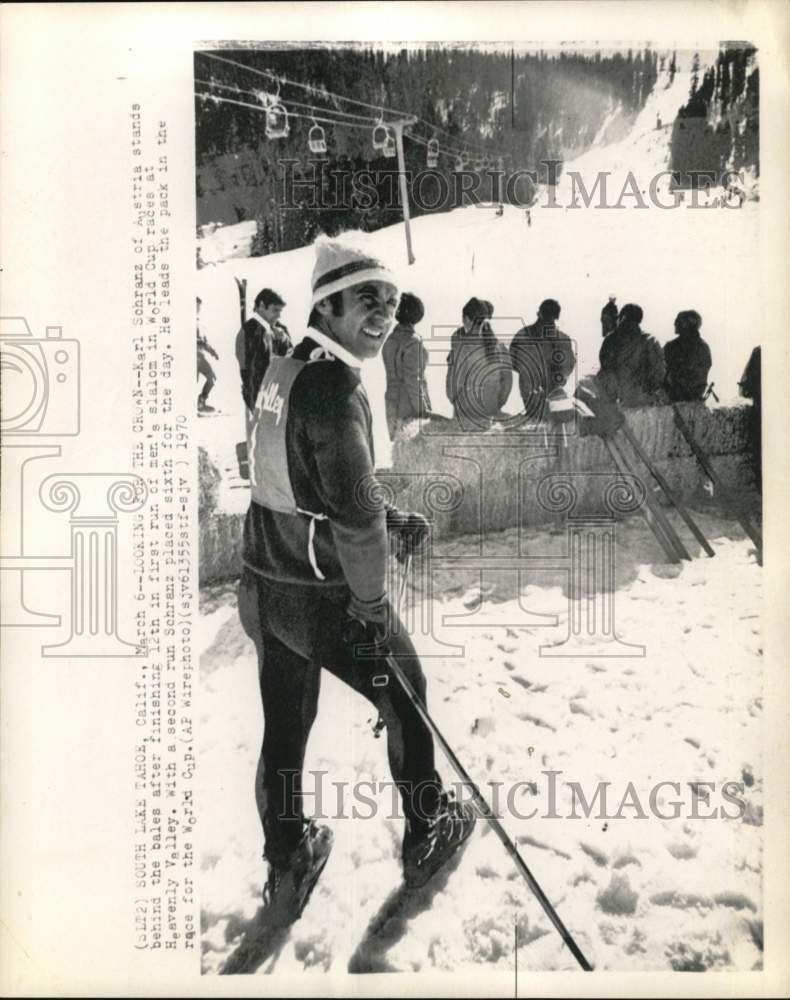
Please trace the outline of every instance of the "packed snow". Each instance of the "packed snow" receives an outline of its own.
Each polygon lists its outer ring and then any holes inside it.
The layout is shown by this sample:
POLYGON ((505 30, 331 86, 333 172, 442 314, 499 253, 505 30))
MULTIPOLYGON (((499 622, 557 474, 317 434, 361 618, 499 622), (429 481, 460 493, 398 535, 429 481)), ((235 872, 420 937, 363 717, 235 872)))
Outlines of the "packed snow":
MULTIPOLYGON (((662 564, 660 550, 639 519, 618 526, 616 612, 619 638, 646 646, 645 657, 556 659, 539 655, 539 646, 561 639, 568 615, 561 581, 540 573, 521 596, 530 611, 560 616, 556 630, 489 623, 441 635, 466 646, 464 658, 426 658, 429 710, 461 761, 491 801, 493 782, 500 782, 499 810, 523 857, 589 960, 600 970, 747 970, 761 967, 762 755, 761 575, 749 542, 735 524, 710 511, 699 518, 717 553, 679 567, 662 564), (605 807, 596 802, 589 817, 570 783, 577 783, 590 806, 599 782, 608 782, 605 807), (738 782, 739 807, 723 797, 723 785, 738 782), (548 804, 552 779, 556 790, 555 819, 548 804)), ((362 791, 376 800, 376 814, 351 792, 355 782, 388 782, 385 741, 374 737, 375 712, 365 700, 324 672, 317 720, 308 746, 306 791, 316 789, 315 771, 327 772, 320 781, 322 814, 336 836, 334 850, 305 914, 261 971, 461 971, 472 967, 511 971, 517 926, 520 970, 570 970, 577 967, 498 840, 481 821, 457 868, 431 892, 388 919, 400 878, 399 852, 403 821, 392 814, 392 790, 362 791)), ((258 910, 265 872, 252 788, 262 730, 255 651, 238 624, 233 586, 216 586, 203 593, 200 729, 200 770, 204 972, 218 972, 258 910)), ((519 621, 519 597, 507 573, 481 580, 455 572, 437 575, 433 598, 436 617, 468 614, 484 601, 493 621, 519 621)), ((489 538, 491 554, 513 552, 514 531, 489 538)), ((441 545, 447 555, 474 551, 475 538, 441 545)), ((439 752, 439 768, 446 782, 458 780, 439 752)))

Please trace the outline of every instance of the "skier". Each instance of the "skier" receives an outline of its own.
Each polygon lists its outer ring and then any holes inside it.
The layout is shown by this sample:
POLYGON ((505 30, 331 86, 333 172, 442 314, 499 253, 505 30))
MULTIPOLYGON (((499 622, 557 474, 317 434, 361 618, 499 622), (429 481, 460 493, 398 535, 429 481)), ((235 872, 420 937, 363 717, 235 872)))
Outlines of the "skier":
POLYGON ((197 379, 204 375, 204 383, 197 401, 198 413, 214 413, 216 409, 207 403, 208 397, 216 382, 216 375, 208 356, 211 355, 215 360, 219 360, 218 354, 210 344, 202 331, 202 327, 200 319, 201 299, 197 296, 196 301, 197 322, 196 327, 197 373, 197 379))
POLYGON ((702 338, 700 332, 702 317, 694 310, 687 310, 677 314, 674 325, 676 337, 663 346, 663 353, 666 370, 665 387, 670 401, 701 401, 704 397, 708 382, 708 376, 712 363, 711 353, 708 345, 702 338))
POLYGON ((618 309, 616 303, 616 296, 610 295, 608 301, 601 311, 600 317, 602 337, 606 337, 609 333, 613 332, 617 325, 618 315, 618 309))
POLYGON ((661 347, 655 338, 641 330, 640 324, 643 317, 643 310, 637 304, 625 304, 619 312, 617 329, 604 338, 599 354, 601 368, 598 376, 599 382, 612 400, 628 407, 655 405, 662 401, 657 395, 663 384, 665 377, 665 365, 661 347))
POLYGON ((408 292, 403 292, 395 316, 397 325, 383 347, 382 353, 387 381, 385 400, 387 422, 390 438, 394 438, 399 425, 413 419, 424 419, 431 417, 431 405, 425 375, 428 358, 428 352, 414 328, 424 317, 424 307, 422 301, 416 296, 408 292))
POLYGON ((280 321, 280 316, 286 303, 278 293, 269 288, 264 288, 256 296, 253 315, 241 327, 236 337, 235 352, 239 366, 242 384, 242 396, 248 412, 253 410, 262 380, 272 355, 283 356, 293 350, 288 330, 280 321))
POLYGON ((452 335, 445 386, 448 399, 453 404, 455 421, 465 430, 487 430, 495 418, 499 417, 512 388, 512 375, 507 348, 497 340, 489 321, 493 313, 493 305, 489 302, 473 297, 464 305, 462 312, 462 325, 452 335))
POLYGON ((331 831, 303 818, 301 780, 306 744, 317 709, 321 670, 325 668, 372 702, 386 726, 390 767, 407 816, 402 851, 404 878, 408 886, 423 885, 470 836, 476 819, 470 807, 451 799, 435 770, 432 734, 383 660, 362 656, 364 644, 376 644, 384 634, 388 648, 424 701, 426 684, 416 652, 390 605, 385 591, 389 531, 401 551, 415 549, 425 538, 428 523, 423 516, 384 509, 366 497, 375 496, 374 463, 370 406, 359 375, 362 362, 379 354, 389 332, 398 300, 395 279, 382 263, 357 249, 332 242, 318 243, 307 332, 290 357, 274 356, 264 377, 251 421, 249 444, 252 497, 245 525, 239 603, 241 623, 257 648, 265 733, 256 778, 256 798, 265 838, 264 856, 269 868, 264 894, 266 918, 271 925, 287 925, 299 917, 331 851, 331 831), (383 674, 389 683, 373 684, 383 674))
POLYGON ((510 355, 512 366, 518 375, 520 392, 527 420, 542 420, 548 418, 548 395, 564 387, 577 362, 571 339, 556 326, 562 308, 556 300, 546 299, 539 306, 536 322, 519 330, 510 345, 510 355))

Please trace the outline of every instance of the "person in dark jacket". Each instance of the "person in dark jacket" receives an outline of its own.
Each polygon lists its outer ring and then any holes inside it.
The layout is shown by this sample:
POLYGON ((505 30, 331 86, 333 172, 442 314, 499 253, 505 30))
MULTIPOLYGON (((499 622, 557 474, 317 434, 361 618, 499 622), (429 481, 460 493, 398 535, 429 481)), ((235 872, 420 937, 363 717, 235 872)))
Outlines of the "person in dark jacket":
POLYGON ((414 328, 424 317, 424 305, 418 297, 408 292, 403 292, 396 314, 397 326, 385 343, 382 352, 387 382, 385 395, 386 417, 390 438, 394 439, 398 427, 408 420, 431 417, 431 405, 425 375, 428 358, 428 352, 414 328))
POLYGON ((756 487, 762 493, 761 400, 761 347, 757 346, 751 354, 739 384, 739 391, 741 396, 752 400, 752 406, 748 417, 747 430, 756 487))
POLYGON ((252 412, 267 367, 272 356, 284 356, 293 348, 287 328, 279 321, 285 303, 278 293, 265 287, 256 296, 253 315, 243 325, 236 336, 235 351, 240 371, 242 386, 242 395, 247 410, 252 412))
POLYGON ((269 874, 263 896, 269 922, 286 924, 296 919, 330 852, 331 833, 303 818, 301 783, 306 743, 316 714, 322 668, 326 669, 373 703, 386 727, 389 766, 400 793, 407 822, 403 846, 404 877, 409 885, 422 885, 470 835, 475 820, 470 808, 449 799, 435 770, 433 736, 381 656, 367 651, 386 645, 424 702, 427 687, 417 654, 387 598, 389 530, 400 547, 418 545, 428 531, 426 518, 383 508, 375 481, 371 409, 359 374, 362 362, 379 354, 389 333, 398 300, 395 279, 383 264, 367 254, 335 242, 321 242, 317 248, 309 329, 290 357, 273 356, 258 395, 249 433, 251 501, 245 524, 239 606, 241 622, 257 648, 265 732, 256 781, 256 797, 264 833, 269 874))
POLYGON ((450 352, 447 359, 446 394, 454 408, 454 420, 465 430, 486 430, 500 414, 512 388, 512 373, 507 349, 496 337, 489 321, 493 311, 492 303, 472 297, 464 306, 462 312, 462 325, 452 335, 450 352))
POLYGON ((597 379, 612 401, 628 407, 655 405, 661 402, 658 394, 663 385, 665 377, 665 365, 662 350, 657 340, 640 329, 644 311, 637 304, 626 304, 620 310, 617 329, 604 338, 599 355, 601 368, 597 379))
POLYGON ((548 397, 555 391, 564 387, 576 364, 575 351, 570 337, 559 329, 557 324, 561 311, 560 305, 555 299, 545 299, 538 309, 536 322, 519 330, 510 345, 510 355, 512 366, 518 375, 520 393, 528 420, 542 420, 548 417, 548 397))
POLYGON ((614 331, 617 325, 618 317, 618 310, 615 296, 611 295, 606 304, 602 309, 600 314, 601 330, 602 337, 606 337, 610 333, 614 331))
POLYGON ((676 338, 664 345, 663 352, 666 369, 666 380, 665 387, 670 401, 701 401, 705 396, 712 359, 708 344, 702 338, 700 332, 702 317, 694 310, 679 312, 675 320, 675 328, 676 338))

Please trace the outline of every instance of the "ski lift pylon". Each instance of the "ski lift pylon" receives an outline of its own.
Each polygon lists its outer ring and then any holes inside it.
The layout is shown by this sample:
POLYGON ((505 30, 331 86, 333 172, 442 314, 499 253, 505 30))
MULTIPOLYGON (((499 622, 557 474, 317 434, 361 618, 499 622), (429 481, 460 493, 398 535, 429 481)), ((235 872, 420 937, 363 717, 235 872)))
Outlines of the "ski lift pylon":
POLYGON ((327 151, 325 132, 322 126, 314 122, 309 131, 308 138, 308 145, 311 152, 318 154, 325 154, 327 151))
POLYGON ((284 106, 278 102, 266 109, 265 131, 267 138, 274 139, 286 137, 289 133, 288 115, 284 106))

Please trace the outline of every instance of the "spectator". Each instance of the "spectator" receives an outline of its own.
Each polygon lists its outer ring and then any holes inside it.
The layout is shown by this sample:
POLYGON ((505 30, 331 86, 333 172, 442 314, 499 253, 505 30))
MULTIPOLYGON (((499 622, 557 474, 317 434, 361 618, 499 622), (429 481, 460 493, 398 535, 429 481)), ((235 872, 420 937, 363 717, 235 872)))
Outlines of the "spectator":
POLYGON ((546 419, 548 410, 547 398, 550 394, 564 386, 576 363, 572 340, 556 326, 561 312, 560 304, 556 300, 546 299, 540 304, 536 322, 519 330, 511 343, 510 354, 513 369, 517 372, 521 397, 528 419, 539 420, 546 419))
POLYGON ((410 420, 431 417, 431 405, 425 375, 428 358, 428 352, 414 328, 424 317, 424 305, 418 297, 408 292, 403 292, 395 317, 398 324, 384 345, 382 353, 386 373, 387 385, 385 396, 386 416, 390 438, 394 439, 398 426, 410 420))
POLYGON ((507 348, 497 340, 489 321, 489 316, 493 309, 491 304, 473 297, 465 305, 462 312, 462 326, 453 333, 447 362, 446 393, 454 408, 454 418, 461 427, 468 430, 481 430, 490 427, 492 420, 500 415, 512 387, 512 374, 507 348))
POLYGON ((278 320, 286 303, 278 293, 268 288, 263 288, 255 298, 253 315, 240 329, 236 338, 235 351, 241 375, 243 399, 248 412, 253 412, 262 381, 272 355, 285 356, 291 352, 292 345, 287 328, 278 320))
POLYGON ((704 398, 712 361, 710 349, 699 333, 703 318, 694 309, 678 313, 674 322, 676 338, 663 346, 663 353, 666 370, 666 391, 671 401, 700 401, 704 398))
POLYGON ((656 339, 643 331, 640 326, 644 312, 637 304, 627 304, 620 310, 617 328, 603 340, 599 355, 600 365, 599 382, 612 400, 628 407, 655 405, 661 402, 657 395, 665 380, 665 365, 661 347, 656 339))
POLYGON ((614 331, 617 325, 618 315, 618 310, 615 296, 610 296, 606 305, 602 308, 600 317, 602 337, 606 337, 610 333, 614 331))
POLYGON ((739 384, 739 390, 742 397, 752 400, 752 406, 748 418, 747 431, 757 489, 762 493, 762 461, 761 438, 761 347, 757 346, 751 354, 739 384))
POLYGON ((203 332, 200 317, 201 299, 197 296, 196 303, 197 322, 196 329, 197 364, 197 379, 204 375, 204 383, 198 398, 197 404, 199 413, 208 413, 215 412, 215 408, 208 404, 208 397, 216 382, 216 376, 212 365, 209 359, 209 355, 218 360, 218 354, 208 341, 203 332))

